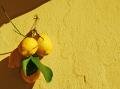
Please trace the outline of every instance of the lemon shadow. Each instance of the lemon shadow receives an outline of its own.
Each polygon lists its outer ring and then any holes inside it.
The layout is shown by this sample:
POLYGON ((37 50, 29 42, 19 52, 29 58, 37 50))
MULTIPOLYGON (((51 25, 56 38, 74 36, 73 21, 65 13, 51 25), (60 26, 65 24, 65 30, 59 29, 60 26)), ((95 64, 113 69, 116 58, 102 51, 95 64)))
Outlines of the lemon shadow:
POLYGON ((34 84, 28 84, 25 82, 23 81, 25 80, 22 80, 19 70, 20 69, 12 69, 8 68, 8 57, 7 57, 1 61, 0 62, 0 89, 32 89, 32 88, 34 84))
POLYGON ((7 17, 6 19, 5 13, 4 13, 2 8, 1 7, 4 7, 5 10, 11 19, 15 18, 16 17, 26 13, 40 6, 49 1, 51 0, 0 0, 0 27, 1 26, 5 23, 9 22, 8 19, 7 17))

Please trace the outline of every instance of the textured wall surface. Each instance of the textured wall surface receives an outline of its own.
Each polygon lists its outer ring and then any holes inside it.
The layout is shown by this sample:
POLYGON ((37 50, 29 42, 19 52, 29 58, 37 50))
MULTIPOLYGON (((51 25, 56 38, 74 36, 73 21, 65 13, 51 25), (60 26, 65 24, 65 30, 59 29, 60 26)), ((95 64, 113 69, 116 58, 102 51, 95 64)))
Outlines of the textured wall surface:
MULTIPOLYGON (((36 82, 34 86, 33 85, 33 89, 120 89, 120 33, 120 1, 118 0, 53 0, 36 9, 32 11, 13 20, 13 21, 24 34, 26 34, 29 30, 33 22, 33 16, 37 13, 40 18, 40 20, 37 29, 40 32, 47 32, 50 37, 52 40, 54 45, 54 49, 53 52, 42 60, 43 63, 49 66, 53 69, 54 75, 53 79, 51 83, 46 83, 42 75, 41 76, 36 82)), ((3 25, 0 29, 0 53, 12 50, 16 47, 22 39, 22 37, 13 32, 13 28, 11 24, 10 23, 3 25)), ((0 56, 1 61, 3 58, 3 56, 0 56)))

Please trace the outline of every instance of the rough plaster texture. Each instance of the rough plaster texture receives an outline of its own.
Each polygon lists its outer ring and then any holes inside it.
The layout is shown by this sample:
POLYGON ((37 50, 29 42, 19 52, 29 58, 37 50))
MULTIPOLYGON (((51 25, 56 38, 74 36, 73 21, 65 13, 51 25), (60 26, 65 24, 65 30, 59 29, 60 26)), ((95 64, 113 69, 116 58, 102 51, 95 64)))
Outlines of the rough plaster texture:
MULTIPOLYGON (((44 58, 43 62, 47 65, 48 65, 53 69, 54 75, 53 79, 51 83, 46 83, 42 75, 41 76, 36 82, 33 88, 34 89, 120 89, 120 33, 120 1, 118 0, 53 0, 32 11, 13 20, 13 21, 24 34, 26 34, 29 30, 33 22, 32 16, 33 17, 37 13, 40 18, 40 20, 37 29, 40 32, 47 32, 50 37, 52 40, 54 45, 54 49, 52 53, 48 56, 44 58)), ((9 23, 5 25, 3 25, 0 29, 0 53, 4 52, 9 51, 15 48, 19 43, 22 39, 23 38, 12 31, 13 27, 9 23)), ((3 56, 0 56, 1 60, 3 59, 3 56)))

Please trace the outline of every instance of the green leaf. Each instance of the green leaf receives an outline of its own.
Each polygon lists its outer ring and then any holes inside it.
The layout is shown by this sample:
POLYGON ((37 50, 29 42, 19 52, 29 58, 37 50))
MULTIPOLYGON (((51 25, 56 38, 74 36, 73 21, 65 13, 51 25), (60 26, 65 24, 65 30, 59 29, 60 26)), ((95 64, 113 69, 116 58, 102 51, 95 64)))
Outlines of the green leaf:
POLYGON ((27 70, 27 65, 32 57, 32 56, 25 58, 22 62, 22 68, 25 75, 27 75, 26 68, 27 70))
POLYGON ((32 57, 32 59, 30 59, 34 62, 32 63, 36 63, 35 64, 43 74, 44 77, 47 82, 50 82, 52 80, 53 74, 52 70, 48 67, 44 65, 40 62, 39 57, 32 57))

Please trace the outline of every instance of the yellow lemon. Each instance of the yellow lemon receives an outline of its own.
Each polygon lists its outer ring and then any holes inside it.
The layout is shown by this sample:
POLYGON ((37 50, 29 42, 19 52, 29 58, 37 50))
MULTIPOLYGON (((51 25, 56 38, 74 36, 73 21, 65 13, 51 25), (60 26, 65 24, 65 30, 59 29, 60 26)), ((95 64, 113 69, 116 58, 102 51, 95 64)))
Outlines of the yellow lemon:
POLYGON ((25 37, 27 38, 23 39, 24 40, 20 43, 19 48, 19 52, 24 56, 29 56, 35 54, 38 48, 38 43, 34 38, 30 37, 25 37))
POLYGON ((40 35, 40 36, 38 40, 38 49, 37 54, 40 56, 44 56, 49 54, 50 52, 51 54, 52 48, 53 48, 52 43, 50 39, 47 35, 48 34, 43 33, 41 34, 40 35))

